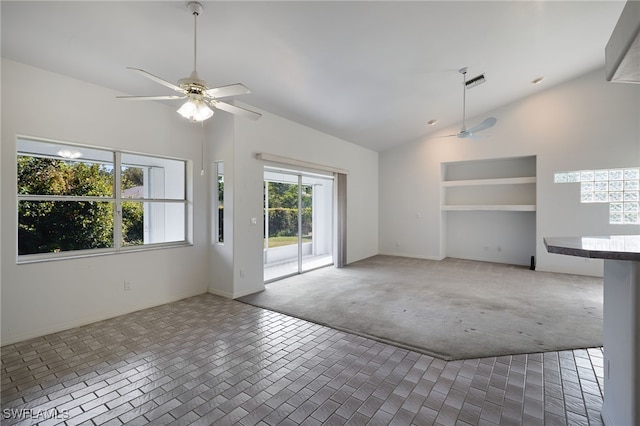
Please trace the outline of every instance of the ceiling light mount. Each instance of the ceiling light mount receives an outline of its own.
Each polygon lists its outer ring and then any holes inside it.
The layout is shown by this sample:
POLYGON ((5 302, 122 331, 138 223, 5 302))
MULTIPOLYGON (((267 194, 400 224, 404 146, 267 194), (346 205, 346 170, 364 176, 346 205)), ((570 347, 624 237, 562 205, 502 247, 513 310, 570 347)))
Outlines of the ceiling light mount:
POLYGON ((204 9, 201 3, 197 2, 193 1, 195 2, 189 2, 187 5, 188 10, 190 11, 192 15, 199 15, 203 13, 204 9))

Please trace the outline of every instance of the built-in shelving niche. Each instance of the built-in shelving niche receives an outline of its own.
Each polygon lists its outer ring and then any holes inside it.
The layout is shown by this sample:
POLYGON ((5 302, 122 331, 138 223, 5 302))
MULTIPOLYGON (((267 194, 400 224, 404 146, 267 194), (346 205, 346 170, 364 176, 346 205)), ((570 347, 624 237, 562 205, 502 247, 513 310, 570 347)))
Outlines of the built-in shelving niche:
POLYGON ((530 266, 531 256, 535 256, 536 214, 536 156, 525 156, 442 163, 441 168, 441 208, 443 215, 445 255, 450 257, 530 266))

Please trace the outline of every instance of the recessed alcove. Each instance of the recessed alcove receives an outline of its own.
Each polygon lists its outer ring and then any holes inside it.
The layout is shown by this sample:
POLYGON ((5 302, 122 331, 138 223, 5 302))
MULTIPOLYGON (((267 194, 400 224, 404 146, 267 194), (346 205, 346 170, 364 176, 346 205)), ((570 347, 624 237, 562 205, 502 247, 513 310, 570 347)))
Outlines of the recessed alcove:
POLYGON ((536 156, 531 156, 499 158, 441 163, 441 210, 443 214, 445 256, 458 258, 524 265, 530 265, 531 256, 535 256, 536 216, 536 156))

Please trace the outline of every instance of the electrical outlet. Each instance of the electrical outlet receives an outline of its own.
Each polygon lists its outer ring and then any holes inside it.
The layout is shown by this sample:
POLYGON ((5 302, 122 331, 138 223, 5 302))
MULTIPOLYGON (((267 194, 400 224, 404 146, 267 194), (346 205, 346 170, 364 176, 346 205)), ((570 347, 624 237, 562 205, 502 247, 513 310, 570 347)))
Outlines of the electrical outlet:
POLYGON ((124 291, 128 291, 132 290, 131 284, 130 281, 124 281, 124 291))

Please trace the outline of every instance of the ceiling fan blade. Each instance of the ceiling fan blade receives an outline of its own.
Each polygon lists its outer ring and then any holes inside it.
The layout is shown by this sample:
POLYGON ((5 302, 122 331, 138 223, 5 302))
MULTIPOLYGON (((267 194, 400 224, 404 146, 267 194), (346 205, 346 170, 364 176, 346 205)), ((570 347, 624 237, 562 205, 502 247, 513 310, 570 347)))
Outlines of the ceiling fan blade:
POLYGON ((235 115, 241 116, 255 120, 259 119, 262 116, 259 113, 243 108, 223 102, 218 101, 214 101, 209 103, 215 108, 231 113, 235 115))
POLYGON ((240 83, 235 84, 213 88, 206 90, 205 94, 215 99, 220 98, 233 96, 247 94, 252 93, 247 87, 240 83))
POLYGON ((162 95, 158 96, 117 96, 116 99, 132 100, 136 101, 141 100, 141 101, 154 100, 170 100, 183 99, 187 97, 186 95, 162 95))
POLYGON ((131 67, 127 67, 127 69, 131 70, 149 79, 167 87, 179 92, 184 92, 184 90, 178 86, 152 74, 148 72, 141 69, 131 67))
POLYGON ((467 133, 472 134, 489 128, 495 125, 497 121, 498 120, 494 117, 489 117, 474 127, 472 128, 467 130, 467 133))

